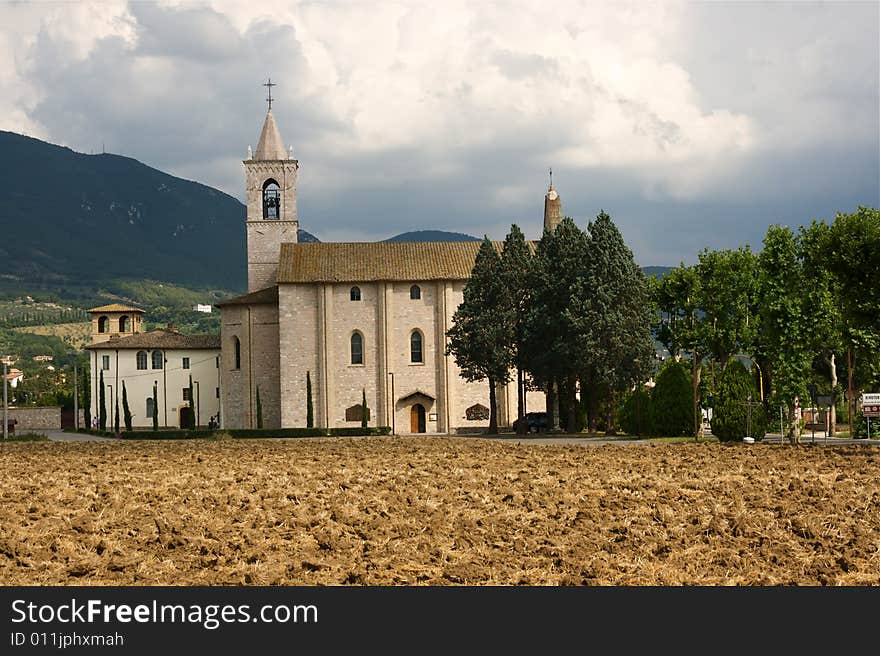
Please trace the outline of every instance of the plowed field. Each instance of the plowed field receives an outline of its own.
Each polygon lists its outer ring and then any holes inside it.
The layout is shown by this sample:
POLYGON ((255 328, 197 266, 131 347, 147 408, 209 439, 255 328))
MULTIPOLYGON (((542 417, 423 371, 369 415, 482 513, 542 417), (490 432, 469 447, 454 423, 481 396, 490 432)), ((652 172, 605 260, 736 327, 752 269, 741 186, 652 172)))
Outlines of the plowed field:
POLYGON ((866 447, 800 447, 760 445, 568 446, 529 445, 477 439, 345 438, 330 439, 89 443, 21 443, 0 446, 0 584, 234 585, 337 584, 400 585, 498 584, 699 585, 880 584, 880 452, 866 447))

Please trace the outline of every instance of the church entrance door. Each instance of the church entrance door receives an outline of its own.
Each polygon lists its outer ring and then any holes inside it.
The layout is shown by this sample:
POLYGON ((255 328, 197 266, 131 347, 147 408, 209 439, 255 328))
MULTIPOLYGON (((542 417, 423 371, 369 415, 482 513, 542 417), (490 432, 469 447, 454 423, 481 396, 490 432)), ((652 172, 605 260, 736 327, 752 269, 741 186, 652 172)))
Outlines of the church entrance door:
POLYGON ((190 429, 194 428, 194 414, 191 408, 185 406, 179 409, 179 424, 181 429, 190 429))
POLYGON ((423 405, 419 404, 414 404, 411 408, 410 417, 411 415, 411 426, 410 431, 413 433, 425 433, 426 431, 425 409, 423 405))

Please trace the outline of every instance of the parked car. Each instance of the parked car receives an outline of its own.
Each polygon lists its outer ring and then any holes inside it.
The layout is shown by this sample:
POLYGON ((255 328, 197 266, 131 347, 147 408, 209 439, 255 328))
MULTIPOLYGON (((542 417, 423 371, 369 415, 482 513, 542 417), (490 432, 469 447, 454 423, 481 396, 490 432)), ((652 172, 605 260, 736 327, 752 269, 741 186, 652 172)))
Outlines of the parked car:
POLYGON ((547 412, 531 412, 526 414, 523 418, 516 420, 513 425, 514 430, 518 433, 523 432, 532 433, 545 432, 547 429, 547 412), (519 430, 525 423, 525 430, 519 430))

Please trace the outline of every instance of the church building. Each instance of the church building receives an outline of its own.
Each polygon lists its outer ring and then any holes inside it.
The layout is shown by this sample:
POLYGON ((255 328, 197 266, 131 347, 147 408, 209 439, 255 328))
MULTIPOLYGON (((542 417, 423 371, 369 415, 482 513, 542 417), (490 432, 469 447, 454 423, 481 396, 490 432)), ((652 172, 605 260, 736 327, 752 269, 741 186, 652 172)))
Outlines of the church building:
MULTIPOLYGON (((395 434, 420 433, 446 434, 488 426, 488 382, 468 383, 461 376, 453 356, 446 355, 447 336, 481 242, 297 243, 296 183, 299 164, 283 141, 270 106, 256 148, 244 161, 247 196, 246 222, 248 294, 216 304, 221 311, 221 426, 228 428, 256 428, 260 412, 263 428, 306 427, 310 387, 314 427, 360 427, 362 400, 366 396, 368 426, 390 426, 395 434)), ((510 426, 517 416, 516 382, 498 388, 499 426, 510 426)), ((561 219, 561 203, 552 183, 545 199, 545 227, 554 227, 561 219)), ((541 391, 527 394, 527 411, 545 411, 545 397, 541 391)))

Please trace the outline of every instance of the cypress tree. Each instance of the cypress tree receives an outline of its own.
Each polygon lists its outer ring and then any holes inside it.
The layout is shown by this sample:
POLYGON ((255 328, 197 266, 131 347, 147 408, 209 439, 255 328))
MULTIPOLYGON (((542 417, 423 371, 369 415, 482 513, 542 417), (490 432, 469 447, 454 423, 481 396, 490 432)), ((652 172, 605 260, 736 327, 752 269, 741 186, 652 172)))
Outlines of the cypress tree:
POLYGON ((127 431, 132 431, 132 414, 128 403, 126 385, 125 387, 125 382, 123 379, 122 388, 122 395, 123 407, 124 421, 125 427, 127 431))
POLYGON ((153 431, 158 431, 158 409, 157 390, 157 386, 154 382, 153 391, 153 408, 152 415, 153 431))
POLYGON ((189 375, 189 406, 191 413, 191 428, 197 428, 196 422, 195 405, 194 388, 192 379, 192 375, 189 375))
POLYGON ((106 408, 105 387, 103 377, 103 370, 100 370, 99 379, 99 428, 102 432, 106 430, 107 415, 106 408))
POLYGON ((447 334, 449 338, 447 353, 453 355, 463 378, 470 382, 487 380, 489 387, 489 401, 490 413, 488 434, 497 434, 497 407, 496 386, 509 382, 512 357, 510 318, 512 310, 507 303, 501 273, 501 258, 491 241, 485 236, 476 257, 472 273, 463 291, 463 301, 453 315, 453 325, 447 334))
POLYGON ((257 385, 256 390, 256 420, 258 429, 262 429, 263 427, 262 403, 261 402, 259 385, 257 385))
POLYGON ((655 386, 652 392, 649 410, 649 422, 650 428, 654 435, 663 436, 680 436, 692 434, 692 416, 691 401, 692 397, 691 382, 691 377, 684 363, 669 360, 658 373, 655 386))
POLYGON ((627 389, 647 375, 653 362, 654 348, 651 332, 652 312, 648 285, 630 250, 608 214, 603 211, 588 226, 591 248, 587 275, 579 278, 575 297, 582 305, 576 307, 578 331, 584 341, 584 363, 589 373, 587 386, 582 376, 582 393, 596 399, 598 386, 605 394, 605 426, 608 433, 614 433, 615 394, 627 389), (589 385, 594 389, 584 390, 589 385))
POLYGON ((118 435, 120 431, 120 420, 119 405, 118 392, 114 396, 114 433, 118 435))
POLYGON ((521 229, 514 223, 504 241, 501 256, 501 276, 506 296, 506 302, 511 310, 510 318, 511 322, 509 338, 511 342, 513 360, 512 364, 517 368, 517 418, 523 418, 525 411, 523 368, 523 357, 524 327, 530 292, 528 281, 532 255, 521 229))
POLYGON ((312 428, 314 424, 312 395, 312 388, 310 376, 310 371, 307 371, 306 385, 307 405, 307 414, 306 423, 308 428, 312 428))
POLYGON ((544 386, 547 392, 548 426, 549 430, 560 430, 559 389, 564 389, 567 395, 567 429, 575 431, 575 396, 577 375, 583 370, 585 350, 584 328, 573 309, 584 306, 584 300, 577 298, 576 294, 585 292, 590 285, 579 283, 580 279, 588 274, 587 268, 591 255, 589 236, 577 227, 570 217, 566 217, 554 230, 547 230, 537 246, 530 270, 529 283, 531 295, 524 327, 524 359, 527 369, 538 383, 544 386))
POLYGON ((362 388, 362 398, 361 415, 362 413, 361 422, 361 428, 367 428, 368 422, 368 411, 366 398, 365 393, 365 388, 362 388))

